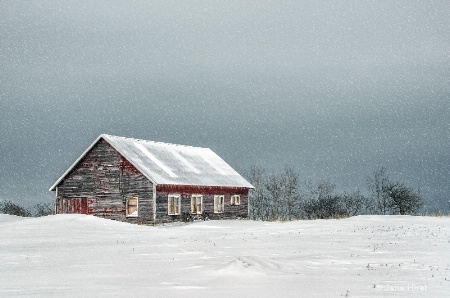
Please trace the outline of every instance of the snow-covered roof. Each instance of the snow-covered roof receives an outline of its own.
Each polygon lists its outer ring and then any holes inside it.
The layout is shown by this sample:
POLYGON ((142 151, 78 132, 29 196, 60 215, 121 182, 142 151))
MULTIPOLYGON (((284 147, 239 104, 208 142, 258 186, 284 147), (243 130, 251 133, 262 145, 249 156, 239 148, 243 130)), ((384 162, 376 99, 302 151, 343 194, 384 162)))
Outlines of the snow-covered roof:
POLYGON ((107 142, 154 184, 175 185, 217 186, 255 188, 215 153, 210 148, 195 147, 158 142, 101 134, 60 178, 55 183, 50 189, 50 191, 54 190, 57 186, 95 145, 101 138, 107 142))

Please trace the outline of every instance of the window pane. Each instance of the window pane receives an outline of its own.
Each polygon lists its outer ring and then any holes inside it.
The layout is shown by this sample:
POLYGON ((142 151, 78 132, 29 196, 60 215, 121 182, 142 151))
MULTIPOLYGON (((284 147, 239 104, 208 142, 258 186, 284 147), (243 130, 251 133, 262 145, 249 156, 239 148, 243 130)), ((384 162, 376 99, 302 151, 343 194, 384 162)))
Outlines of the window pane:
POLYGON ((234 195, 232 196, 231 197, 231 205, 239 205, 240 203, 240 196, 238 195, 234 195))
POLYGON ((170 214, 174 214, 174 198, 173 196, 169 196, 168 205, 169 205, 168 208, 168 213, 170 214))
POLYGON ((202 196, 192 196, 191 203, 191 209, 193 214, 201 214, 202 210, 202 196))
POLYGON ((138 208, 138 199, 136 198, 128 198, 127 201, 127 215, 137 215, 138 211, 137 206, 138 208))
POLYGON ((220 195, 221 196, 218 195, 214 196, 214 212, 217 213, 223 213, 224 209, 224 196, 220 195))
POLYGON ((220 197, 217 195, 215 195, 214 198, 214 211, 215 213, 219 213, 220 211, 220 206, 219 208, 220 201, 220 197))
POLYGON ((196 200, 196 206, 197 204, 196 209, 198 214, 200 214, 202 209, 201 202, 201 197, 197 197, 196 200))

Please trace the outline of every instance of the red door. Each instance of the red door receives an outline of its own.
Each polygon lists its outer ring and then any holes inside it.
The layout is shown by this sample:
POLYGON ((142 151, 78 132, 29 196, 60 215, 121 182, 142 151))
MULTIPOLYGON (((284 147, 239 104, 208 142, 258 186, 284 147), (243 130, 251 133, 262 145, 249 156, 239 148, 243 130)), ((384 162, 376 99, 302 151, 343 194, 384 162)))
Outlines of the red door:
POLYGON ((62 198, 57 200, 57 214, 64 213, 88 214, 87 202, 87 198, 62 198))

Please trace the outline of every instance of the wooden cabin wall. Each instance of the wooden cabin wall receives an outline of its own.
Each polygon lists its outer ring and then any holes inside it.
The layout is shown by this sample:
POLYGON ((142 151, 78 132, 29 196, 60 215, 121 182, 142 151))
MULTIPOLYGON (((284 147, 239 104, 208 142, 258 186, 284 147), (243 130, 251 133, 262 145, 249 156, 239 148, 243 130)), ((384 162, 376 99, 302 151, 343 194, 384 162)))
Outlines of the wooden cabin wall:
POLYGON ((203 211, 208 212, 209 218, 212 219, 225 219, 246 218, 248 215, 248 189, 244 188, 224 187, 183 186, 175 185, 161 185, 156 187, 156 223, 161 223, 181 220, 183 212, 191 213, 191 199, 192 195, 203 195, 203 211), (168 215, 168 194, 179 194, 181 197, 181 206, 180 215, 168 215), (224 195, 224 213, 214 213, 214 195, 224 195), (231 205, 231 195, 240 195, 240 205, 234 206, 231 205))
POLYGON ((134 222, 153 222, 153 185, 112 147, 110 144, 101 139, 86 155, 64 180, 57 186, 57 196, 56 209, 57 213, 80 213, 91 214, 111 219, 134 222), (125 212, 126 204, 122 198, 128 196, 137 196, 139 200, 139 205, 138 217, 134 218, 126 217, 125 212))
POLYGON ((154 202, 153 197, 153 184, 129 162, 123 158, 122 159, 123 170, 121 180, 121 190, 124 196, 129 196, 138 197, 138 217, 127 217, 126 220, 130 222, 141 223, 145 223, 149 224, 154 223, 154 210, 153 206, 154 202))

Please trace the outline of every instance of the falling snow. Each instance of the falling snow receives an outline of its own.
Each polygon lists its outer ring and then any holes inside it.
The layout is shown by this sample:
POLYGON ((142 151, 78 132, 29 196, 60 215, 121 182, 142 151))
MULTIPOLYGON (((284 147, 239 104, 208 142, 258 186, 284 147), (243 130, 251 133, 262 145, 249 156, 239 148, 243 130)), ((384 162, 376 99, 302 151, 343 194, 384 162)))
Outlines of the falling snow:
POLYGON ((343 190, 366 189, 365 177, 381 166, 386 166, 392 175, 421 191, 430 209, 448 207, 450 162, 450 6, 445 1, 425 2, 398 1, 366 2, 355 1, 282 3, 257 1, 242 3, 142 1, 115 3, 108 1, 35 1, 3 1, 0 6, 0 200, 11 200, 30 205, 51 200, 53 196, 46 190, 99 134, 104 133, 210 148, 233 167, 244 171, 254 164, 276 171, 286 165, 293 167, 305 179, 330 180, 343 190))

